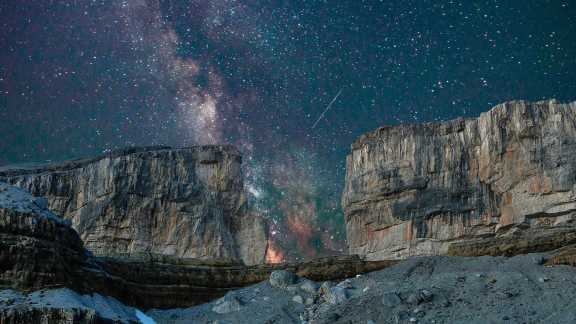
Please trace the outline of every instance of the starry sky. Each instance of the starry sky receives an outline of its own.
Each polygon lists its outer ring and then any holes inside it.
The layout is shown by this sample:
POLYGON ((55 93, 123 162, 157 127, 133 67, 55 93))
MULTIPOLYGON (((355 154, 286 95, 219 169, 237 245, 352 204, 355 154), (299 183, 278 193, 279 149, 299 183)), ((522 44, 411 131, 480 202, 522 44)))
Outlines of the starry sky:
POLYGON ((6 0, 0 1, 0 164, 52 161, 97 154, 123 146, 164 144, 174 146, 223 143, 236 145, 244 154, 246 183, 255 211, 271 219, 272 244, 285 259, 307 258, 339 252, 345 247, 340 197, 345 171, 344 159, 352 142, 362 134, 383 125, 442 120, 463 116, 475 116, 501 102, 512 99, 572 101, 576 98, 576 3, 568 0, 488 0, 484 1, 380 0, 266 0, 44 0, 32 1, 6 0))

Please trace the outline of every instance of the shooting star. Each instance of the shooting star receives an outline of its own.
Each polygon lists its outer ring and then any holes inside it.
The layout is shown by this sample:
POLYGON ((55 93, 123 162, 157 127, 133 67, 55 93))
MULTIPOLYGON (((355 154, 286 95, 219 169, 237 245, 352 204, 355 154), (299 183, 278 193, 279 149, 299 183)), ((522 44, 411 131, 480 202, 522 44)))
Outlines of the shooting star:
POLYGON ((313 125, 311 129, 314 129, 317 125, 319 122, 324 116, 331 108, 334 103, 340 95, 342 92, 343 88, 342 88, 328 105, 327 107, 319 117, 313 125))

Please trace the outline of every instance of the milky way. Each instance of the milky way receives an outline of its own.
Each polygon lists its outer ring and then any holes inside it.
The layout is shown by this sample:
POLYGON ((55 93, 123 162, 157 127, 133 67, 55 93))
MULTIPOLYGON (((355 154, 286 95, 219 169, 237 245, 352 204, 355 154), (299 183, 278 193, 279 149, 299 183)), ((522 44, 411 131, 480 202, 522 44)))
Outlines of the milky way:
POLYGON ((370 1, 130 0, 23 1, 7 0, 0 4, 0 164, 57 160, 94 154, 124 146, 165 144, 175 146, 222 143, 235 144, 243 153, 247 187, 255 210, 270 218, 273 241, 285 258, 311 257, 343 250, 343 231, 339 197, 344 178, 344 160, 351 143, 363 133, 385 124, 442 120, 462 116, 474 116, 505 100, 557 98, 562 101, 574 100, 576 92, 576 6, 568 0, 484 1, 481 5, 468 1, 370 1))

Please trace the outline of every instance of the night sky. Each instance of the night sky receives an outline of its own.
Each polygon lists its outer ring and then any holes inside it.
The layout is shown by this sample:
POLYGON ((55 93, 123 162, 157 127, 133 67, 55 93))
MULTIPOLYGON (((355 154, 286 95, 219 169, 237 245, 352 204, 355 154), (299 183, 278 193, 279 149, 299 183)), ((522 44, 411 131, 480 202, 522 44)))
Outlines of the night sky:
POLYGON ((256 211, 272 219, 271 234, 285 258, 314 257, 343 249, 343 217, 338 203, 344 180, 344 161, 351 143, 360 135, 386 124, 443 120, 461 116, 475 116, 501 102, 512 99, 572 101, 576 98, 576 2, 567 0, 435 1, 428 0, 364 1, 149 0, 29 0, 1 0, 0 5, 0 164, 43 162, 97 154, 123 146, 164 144, 174 146, 222 143, 235 144, 244 154, 246 180, 256 211))

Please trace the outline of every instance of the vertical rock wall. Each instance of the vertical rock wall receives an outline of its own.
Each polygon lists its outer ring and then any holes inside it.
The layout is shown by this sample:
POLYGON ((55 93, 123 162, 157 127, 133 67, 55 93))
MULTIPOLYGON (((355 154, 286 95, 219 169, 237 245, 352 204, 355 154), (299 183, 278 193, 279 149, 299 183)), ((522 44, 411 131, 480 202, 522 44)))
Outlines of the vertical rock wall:
POLYGON ((363 136, 352 145, 352 152, 347 159, 346 186, 342 197, 350 253, 364 255, 369 259, 401 258, 411 255, 430 255, 446 253, 450 243, 473 238, 492 237, 527 227, 562 226, 573 222, 576 209, 574 185, 576 181, 576 103, 562 104, 553 100, 534 103, 519 101, 508 102, 497 106, 476 119, 459 119, 446 122, 384 127, 363 136))
POLYGON ((165 147, 137 148, 110 153, 93 159, 69 161, 65 163, 45 166, 20 168, 5 168, 0 171, 0 179, 22 188, 37 196, 47 197, 50 210, 72 221, 72 225, 79 233, 87 249, 98 255, 117 255, 149 253, 204 259, 226 259, 254 264, 264 262, 267 241, 264 221, 259 217, 247 214, 241 170, 241 157, 234 148, 225 146, 204 146, 178 149, 165 147))

